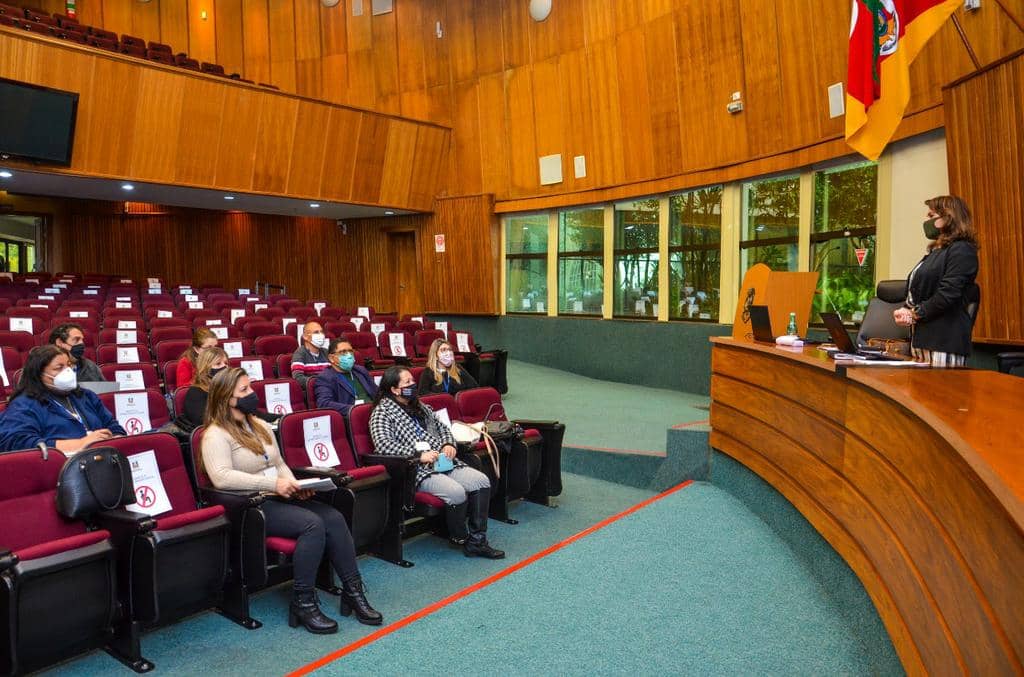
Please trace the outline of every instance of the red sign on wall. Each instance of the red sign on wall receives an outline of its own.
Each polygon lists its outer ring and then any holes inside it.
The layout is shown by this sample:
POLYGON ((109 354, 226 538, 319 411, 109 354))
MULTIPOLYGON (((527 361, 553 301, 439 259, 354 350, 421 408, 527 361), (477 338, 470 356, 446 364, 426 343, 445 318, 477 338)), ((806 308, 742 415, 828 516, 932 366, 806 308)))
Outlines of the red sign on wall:
POLYGON ((446 251, 445 234, 435 234, 434 238, 435 252, 438 253, 442 253, 446 251))

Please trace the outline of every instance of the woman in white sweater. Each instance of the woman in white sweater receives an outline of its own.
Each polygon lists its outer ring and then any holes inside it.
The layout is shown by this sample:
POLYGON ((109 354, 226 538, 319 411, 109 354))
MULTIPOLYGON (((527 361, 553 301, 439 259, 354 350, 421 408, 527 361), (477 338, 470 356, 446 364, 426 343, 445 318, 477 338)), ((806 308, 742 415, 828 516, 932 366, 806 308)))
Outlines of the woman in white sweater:
POLYGON ((289 624, 295 628, 301 623, 308 631, 319 634, 337 632, 337 623, 320 611, 315 591, 316 573, 325 551, 342 582, 341 613, 347 616, 354 610, 360 622, 371 625, 380 625, 383 617, 367 603, 357 564, 354 543, 343 516, 331 505, 312 499, 314 492, 301 489, 292 472, 284 462, 269 425, 255 415, 259 401, 244 370, 231 367, 218 373, 210 385, 201 455, 203 470, 216 488, 230 490, 252 490, 265 492, 269 497, 261 506, 266 518, 266 535, 295 539, 293 597, 289 611, 289 624))

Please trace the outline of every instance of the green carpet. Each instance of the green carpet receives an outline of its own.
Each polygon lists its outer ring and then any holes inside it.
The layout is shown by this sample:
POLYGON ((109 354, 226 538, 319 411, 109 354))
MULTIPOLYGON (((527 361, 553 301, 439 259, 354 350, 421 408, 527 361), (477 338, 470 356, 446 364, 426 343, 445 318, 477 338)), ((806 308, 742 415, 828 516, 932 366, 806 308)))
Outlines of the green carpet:
POLYGON ((556 419, 566 424, 565 446, 665 452, 667 430, 673 426, 707 419, 709 399, 705 396, 598 380, 524 362, 510 360, 508 366, 509 392, 503 398, 509 418, 556 419))
POLYGON ((856 643, 833 603, 786 546, 736 498, 710 484, 695 484, 656 502, 483 589, 322 668, 317 674, 397 674, 430 675, 452 672, 479 675, 533 674, 582 675, 680 674, 685 675, 835 675, 879 672, 870 650, 856 643))

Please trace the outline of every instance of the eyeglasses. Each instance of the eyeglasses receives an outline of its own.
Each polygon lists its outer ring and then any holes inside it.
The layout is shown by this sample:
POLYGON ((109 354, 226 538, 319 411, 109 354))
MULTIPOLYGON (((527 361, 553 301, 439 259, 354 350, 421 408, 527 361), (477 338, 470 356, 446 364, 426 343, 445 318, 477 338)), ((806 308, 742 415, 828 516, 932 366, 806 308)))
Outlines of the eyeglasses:
POLYGON ((347 350, 341 350, 334 353, 334 355, 342 356, 345 355, 353 355, 354 351, 350 349, 345 349, 347 350))

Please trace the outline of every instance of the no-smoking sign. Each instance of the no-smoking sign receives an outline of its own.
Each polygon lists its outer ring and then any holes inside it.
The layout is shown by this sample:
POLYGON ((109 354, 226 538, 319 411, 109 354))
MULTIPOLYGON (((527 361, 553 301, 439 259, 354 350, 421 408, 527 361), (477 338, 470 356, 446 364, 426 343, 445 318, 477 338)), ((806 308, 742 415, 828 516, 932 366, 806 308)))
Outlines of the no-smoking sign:
POLYGON ((146 485, 141 485, 136 489, 137 499, 140 506, 144 508, 148 508, 154 505, 156 501, 156 493, 152 488, 146 485))
POLYGON ((324 443, 317 443, 314 447, 314 453, 317 458, 321 461, 326 461, 329 457, 329 451, 327 447, 324 443))
POLYGON ((142 433, 144 430, 144 426, 141 420, 135 417, 127 419, 125 427, 129 435, 134 435, 142 433))

